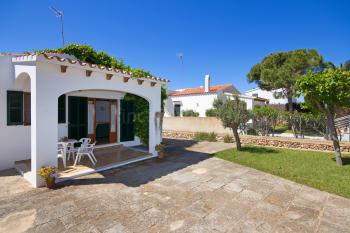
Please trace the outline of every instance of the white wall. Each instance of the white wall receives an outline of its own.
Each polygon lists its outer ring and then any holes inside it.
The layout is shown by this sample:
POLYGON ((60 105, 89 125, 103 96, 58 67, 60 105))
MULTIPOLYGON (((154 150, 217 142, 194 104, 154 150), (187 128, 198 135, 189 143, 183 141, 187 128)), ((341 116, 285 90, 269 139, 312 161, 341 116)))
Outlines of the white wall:
POLYGON ((14 165, 14 161, 28 159, 30 158, 30 150, 31 146, 30 133, 30 126, 7 126, 7 90, 30 91, 30 83, 28 80, 18 83, 22 85, 15 86, 15 78, 14 71, 11 60, 11 57, 4 56, 0 56, 0 124, 0 140, 1 144, 0 155, 0 170, 13 167, 14 165))
POLYGON ((217 98, 218 95, 215 93, 207 93, 209 94, 197 95, 173 96, 169 96, 169 97, 166 104, 167 111, 166 109, 166 115, 164 116, 174 116, 174 110, 173 106, 176 104, 181 104, 181 112, 184 110, 193 110, 197 112, 198 112, 200 117, 205 117, 205 111, 213 107, 213 103, 215 98, 217 98))
MULTIPOLYGON (((185 110, 189 110, 191 109, 199 113, 201 117, 206 117, 205 113, 207 109, 213 108, 213 103, 215 99, 222 95, 228 96, 232 96, 232 94, 226 93, 225 94, 221 93, 215 94, 217 93, 207 93, 209 94, 195 95, 173 96, 169 96, 165 104, 165 117, 170 117, 174 116, 174 104, 181 104, 181 111, 185 110)), ((254 101, 253 97, 248 96, 240 95, 241 100, 246 102, 248 110, 252 109, 255 105, 263 105, 263 102, 254 101)))
POLYGON ((163 130, 185 132, 208 132, 206 133, 214 132, 218 134, 228 134, 232 135, 233 133, 231 129, 229 128, 224 128, 221 121, 215 117, 165 117, 163 123, 163 130))
MULTIPOLYGON (((284 104, 288 103, 288 102, 287 98, 278 99, 274 97, 274 93, 276 92, 277 93, 282 91, 282 89, 278 89, 273 91, 269 91, 263 90, 259 88, 256 88, 249 90, 244 93, 246 95, 250 96, 254 96, 254 94, 257 94, 258 97, 264 98, 269 100, 269 104, 284 104)), ((293 98, 293 102, 296 102, 296 100, 297 99, 293 98)))

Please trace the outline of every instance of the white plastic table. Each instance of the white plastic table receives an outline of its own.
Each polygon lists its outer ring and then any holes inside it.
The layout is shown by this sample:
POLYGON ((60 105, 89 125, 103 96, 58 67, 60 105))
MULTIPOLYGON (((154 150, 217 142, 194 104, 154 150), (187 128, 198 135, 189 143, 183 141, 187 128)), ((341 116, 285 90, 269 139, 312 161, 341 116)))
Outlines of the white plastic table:
POLYGON ((66 163, 67 149, 69 145, 75 146, 74 145, 74 143, 78 142, 77 140, 73 139, 69 139, 66 141, 60 141, 59 140, 58 145, 62 146, 63 152, 63 165, 66 169, 66 163))

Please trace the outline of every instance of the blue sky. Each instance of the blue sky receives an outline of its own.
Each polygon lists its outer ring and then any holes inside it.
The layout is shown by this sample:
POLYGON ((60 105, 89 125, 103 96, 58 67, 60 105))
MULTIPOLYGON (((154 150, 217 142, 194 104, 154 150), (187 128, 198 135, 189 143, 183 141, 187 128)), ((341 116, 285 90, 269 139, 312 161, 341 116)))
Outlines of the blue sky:
POLYGON ((47 7, 53 6, 64 11, 65 17, 65 36, 67 42, 90 44, 98 50, 102 50, 123 60, 133 67, 141 67, 160 77, 164 77, 172 81, 169 85, 170 89, 199 86, 203 85, 205 73, 211 74, 213 84, 234 84, 241 92, 255 86, 246 82, 246 75, 252 66, 271 52, 284 51, 300 48, 316 48, 326 59, 338 65, 350 58, 350 0, 324 1, 320 0, 260 1, 192 1, 188 0, 168 1, 164 0, 128 1, 44 1, 0 1, 0 52, 18 52, 39 49, 60 47, 59 21, 47 7), (179 52, 184 53, 183 66, 175 55, 179 52))

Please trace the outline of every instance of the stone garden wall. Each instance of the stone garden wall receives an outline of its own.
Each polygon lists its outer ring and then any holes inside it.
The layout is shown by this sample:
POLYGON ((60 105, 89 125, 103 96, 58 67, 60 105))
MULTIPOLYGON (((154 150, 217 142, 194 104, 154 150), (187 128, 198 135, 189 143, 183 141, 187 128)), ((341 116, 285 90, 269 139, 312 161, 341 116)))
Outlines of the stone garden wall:
MULTIPOLYGON (((242 144, 248 144, 264 146, 269 146, 285 148, 298 149, 304 149, 322 151, 333 151, 333 146, 331 141, 321 140, 300 139, 290 138, 272 137, 268 137, 245 135, 240 136, 242 144)), ((175 131, 163 130, 163 138, 188 139, 193 139, 195 132, 175 131)), ((350 152, 350 143, 346 142, 341 142, 341 152, 350 152)), ((222 134, 217 135, 217 140, 222 142, 225 135, 222 134)))

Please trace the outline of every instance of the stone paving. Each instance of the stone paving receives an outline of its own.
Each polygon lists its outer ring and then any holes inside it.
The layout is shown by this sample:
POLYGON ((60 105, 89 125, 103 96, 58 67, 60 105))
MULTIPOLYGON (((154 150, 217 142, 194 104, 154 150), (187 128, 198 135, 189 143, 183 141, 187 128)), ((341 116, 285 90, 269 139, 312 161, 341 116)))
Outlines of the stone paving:
POLYGON ((123 168, 110 170, 60 184, 54 191, 45 188, 33 189, 20 177, 11 170, 0 172, 0 232, 178 232, 316 232, 350 232, 350 200, 320 191, 277 177, 210 156, 205 151, 214 151, 228 146, 227 144, 213 143, 197 143, 190 141, 171 140, 167 151, 168 157, 163 160, 154 159, 123 168))

